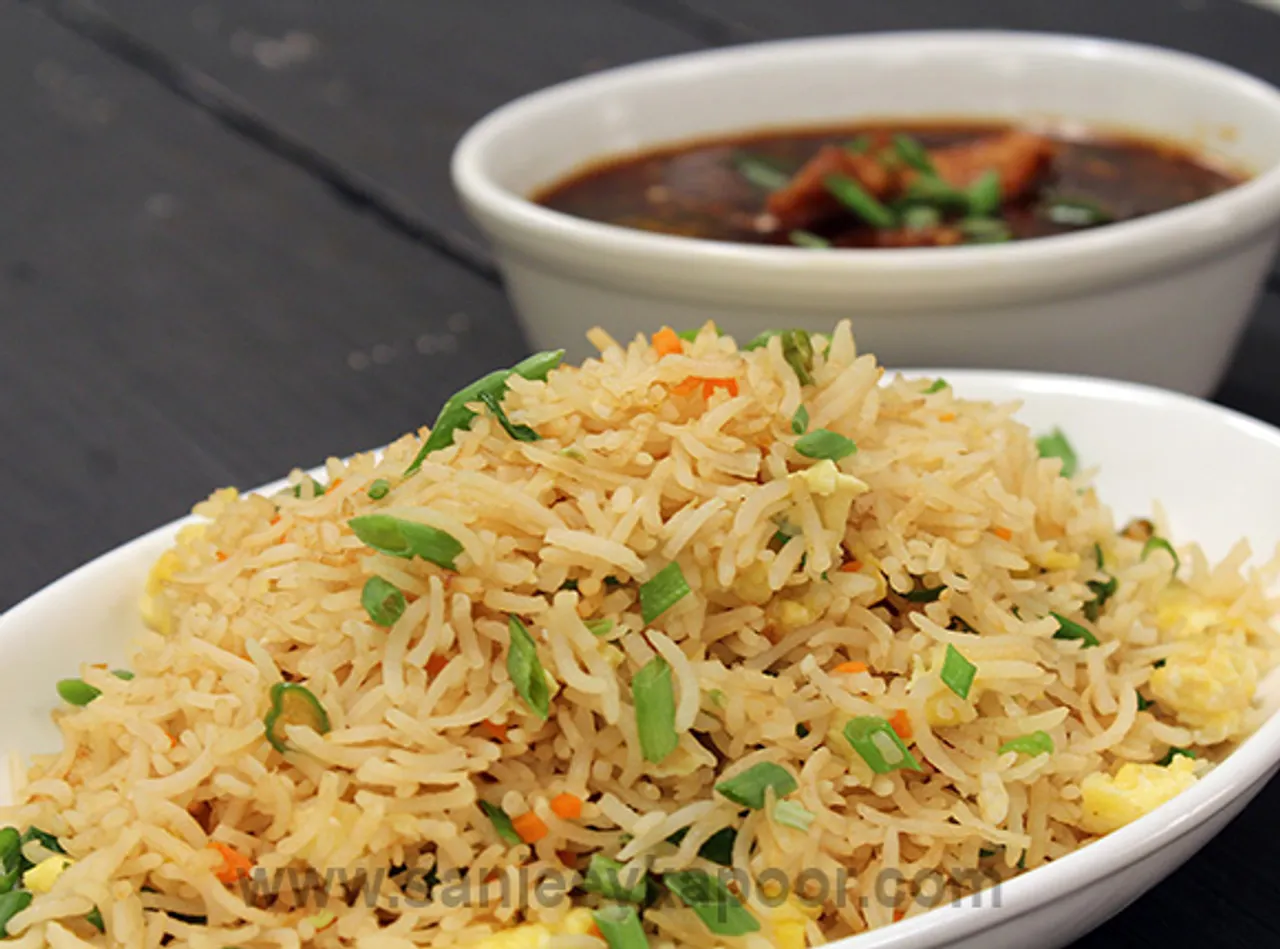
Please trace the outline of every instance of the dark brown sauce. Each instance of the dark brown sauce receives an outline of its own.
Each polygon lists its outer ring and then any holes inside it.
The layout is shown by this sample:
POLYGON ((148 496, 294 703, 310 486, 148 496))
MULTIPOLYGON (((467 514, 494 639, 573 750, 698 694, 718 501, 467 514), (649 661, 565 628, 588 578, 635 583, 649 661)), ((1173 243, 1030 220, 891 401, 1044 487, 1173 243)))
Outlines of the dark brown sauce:
MULTIPOLYGON (((578 171, 531 196, 534 202, 578 218, 663 234, 750 244, 792 244, 788 230, 771 230, 764 206, 770 190, 750 180, 740 171, 743 157, 764 162, 790 177, 825 145, 844 145, 865 137, 886 139, 894 133, 909 135, 927 149, 945 148, 1010 131, 1014 126, 990 123, 880 122, 824 128, 773 130, 679 144, 603 161, 578 171)), ((1205 198, 1241 183, 1247 176, 1211 164, 1187 147, 1140 136, 1100 133, 1081 138, 1047 133, 1058 149, 1030 192, 1002 204, 996 216, 1006 224, 1010 240, 1046 237, 1143 217, 1205 198), (1062 201, 1088 203, 1105 210, 1107 220, 1081 224, 1055 220, 1055 206, 1062 201)), ((807 229, 836 246, 877 246, 876 230, 847 210, 807 229)))

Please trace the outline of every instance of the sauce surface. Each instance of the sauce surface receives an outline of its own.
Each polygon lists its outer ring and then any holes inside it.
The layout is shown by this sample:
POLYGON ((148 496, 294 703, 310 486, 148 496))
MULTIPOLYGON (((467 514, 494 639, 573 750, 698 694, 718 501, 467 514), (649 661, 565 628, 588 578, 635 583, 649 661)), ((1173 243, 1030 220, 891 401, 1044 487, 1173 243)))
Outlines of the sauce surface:
POLYGON ((607 161, 577 172, 532 197, 540 205, 584 219, 658 233, 737 243, 851 247, 928 246, 1041 238, 1145 216, 1202 199, 1240 183, 1245 177, 1207 163, 1187 148, 1156 140, 1114 135, 1076 138, 1026 133, 1006 124, 881 123, 819 129, 779 130, 682 144, 607 161), (983 172, 1003 183, 997 206, 978 215, 954 193, 971 194, 983 172), (832 174, 818 175, 824 162, 889 215, 833 195, 832 174), (950 193, 917 193, 921 176, 950 189, 950 193), (877 162, 890 171, 886 184, 877 162), (966 155, 966 161, 949 161, 952 155, 966 155), (903 172, 917 183, 902 183, 903 172))

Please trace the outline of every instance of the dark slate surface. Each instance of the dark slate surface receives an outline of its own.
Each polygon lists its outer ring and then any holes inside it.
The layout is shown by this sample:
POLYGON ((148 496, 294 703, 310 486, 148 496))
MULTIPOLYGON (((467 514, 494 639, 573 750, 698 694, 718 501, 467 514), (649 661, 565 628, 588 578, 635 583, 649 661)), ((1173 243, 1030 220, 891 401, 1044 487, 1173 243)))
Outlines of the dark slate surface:
MULTIPOLYGON (((0 610, 99 552, 183 513, 193 501, 220 484, 251 486, 334 455, 373 446, 429 420, 442 397, 485 370, 514 361, 526 350, 486 256, 448 190, 447 155, 458 134, 487 110, 516 95, 586 71, 710 45, 843 31, 976 26, 1058 30, 1143 40, 1209 55, 1280 82, 1280 16, 1230 0, 787 0, 364 0, 164 0, 0 0, 0 120, 4 186, 0 198, 0 364, 0 610)), ((1270 946, 1280 941, 1280 910, 1272 896, 1280 879, 1265 845, 1276 836, 1280 791, 1273 787, 1182 871, 1076 946, 1085 949, 1186 940, 1209 946, 1270 946)), ((1270 295, 1260 307, 1217 400, 1280 423, 1280 296, 1270 295)))

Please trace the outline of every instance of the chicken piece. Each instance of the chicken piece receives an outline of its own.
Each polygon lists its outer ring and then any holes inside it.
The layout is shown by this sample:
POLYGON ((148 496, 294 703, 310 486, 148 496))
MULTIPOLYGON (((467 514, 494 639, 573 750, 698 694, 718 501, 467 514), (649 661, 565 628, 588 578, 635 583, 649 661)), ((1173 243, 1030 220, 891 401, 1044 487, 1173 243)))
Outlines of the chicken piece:
MULTIPOLYGON (((974 183, 984 173, 992 169, 999 174, 1002 202, 1014 200, 1027 192, 1056 152, 1056 146, 1051 140, 1029 132, 1011 131, 971 142, 931 151, 929 155, 938 176, 953 187, 963 189, 974 183)), ((920 174, 909 169, 901 178, 905 188, 920 174)))
POLYGON ((777 230, 788 231, 806 228, 840 211, 843 205, 825 188, 825 177, 835 174, 844 175, 858 182, 868 192, 878 198, 894 188, 893 174, 871 155, 855 154, 835 145, 826 145, 803 166, 786 186, 769 195, 766 210, 777 220, 777 230))

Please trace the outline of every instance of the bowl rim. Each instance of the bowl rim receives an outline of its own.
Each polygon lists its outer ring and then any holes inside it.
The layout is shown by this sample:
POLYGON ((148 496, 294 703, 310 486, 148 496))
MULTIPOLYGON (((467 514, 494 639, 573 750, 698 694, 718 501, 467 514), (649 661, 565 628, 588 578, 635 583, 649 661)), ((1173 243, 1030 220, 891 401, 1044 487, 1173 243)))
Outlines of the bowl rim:
MULTIPOLYGON (((1215 768, 1191 787, 1137 820, 1061 858, 998 885, 1000 905, 988 907, 985 902, 971 912, 947 914, 941 911, 964 906, 972 897, 941 904, 920 915, 830 943, 833 949, 901 949, 949 944, 1032 912, 1080 888, 1099 883, 1167 848, 1268 777, 1280 759, 1280 710, 1275 711, 1215 768)), ((1004 395, 983 397, 1019 403, 1022 393, 1036 392, 1073 400, 1119 401, 1208 419, 1266 443, 1280 455, 1280 428, 1235 410, 1191 396, 1138 383, 1090 377, 1076 374, 984 369, 888 367, 884 378, 946 378, 959 391, 967 386, 999 388, 1004 395)), ((119 568, 147 549, 169 543, 180 528, 199 519, 192 513, 136 536, 63 575, 0 614, 0 644, 7 640, 26 612, 38 610, 47 597, 64 595, 100 572, 119 568)), ((241 493, 267 493, 283 489, 289 482, 287 476, 241 493)), ((323 464, 306 473, 323 476, 323 464)))
POLYGON ((451 156, 451 179, 466 208, 492 236, 535 258, 557 261, 572 274, 588 271, 614 278, 643 267, 648 281, 658 268, 676 284, 703 288, 736 286, 746 293, 767 292, 790 274, 786 292, 804 294, 807 281, 814 297, 838 287, 847 303, 849 277, 864 278, 858 288, 897 298, 918 295, 907 278, 947 278, 954 289, 978 292, 991 282, 989 268, 998 266, 1003 300, 1020 290, 1037 296, 1078 289, 1084 272, 1091 285, 1150 269, 1167 270, 1186 260, 1211 256, 1280 222, 1280 160, 1258 170, 1252 177, 1217 194, 1144 217, 1079 232, 1010 243, 938 248, 813 248, 747 245, 647 232, 579 218, 543 207, 497 181, 486 167, 495 143, 544 113, 677 78, 688 80, 756 62, 800 62, 809 52, 855 51, 869 46, 918 54, 924 45, 988 58, 993 51, 1050 51, 1085 61, 1103 59, 1141 65, 1148 70, 1193 76, 1216 89, 1223 98, 1250 99, 1272 113, 1280 130, 1280 88, 1254 75, 1206 57, 1147 44, 1068 33, 1004 30, 924 30, 880 32, 774 40, 665 56, 565 81, 516 98, 485 115, 462 135, 451 156))

